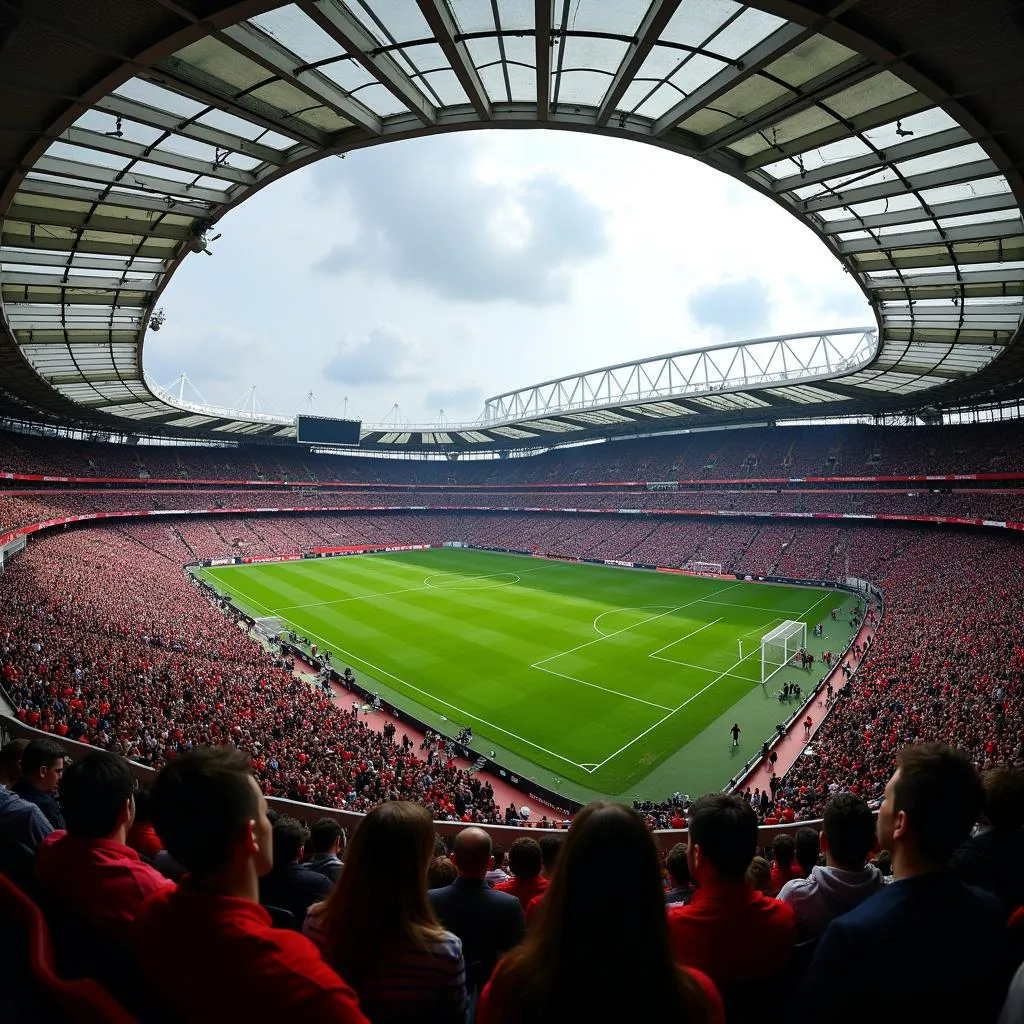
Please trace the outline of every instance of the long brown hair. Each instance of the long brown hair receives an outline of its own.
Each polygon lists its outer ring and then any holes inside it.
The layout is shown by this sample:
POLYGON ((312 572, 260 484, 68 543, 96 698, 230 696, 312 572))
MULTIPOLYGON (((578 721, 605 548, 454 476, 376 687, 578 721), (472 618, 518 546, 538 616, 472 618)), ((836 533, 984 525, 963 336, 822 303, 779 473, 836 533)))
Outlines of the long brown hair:
POLYGON ((555 867, 554 874, 526 940, 498 966, 494 980, 501 997, 494 1000, 494 1014, 488 1014, 489 1024, 538 1024, 609 1019, 650 1020, 662 1018, 678 1023, 708 1020, 708 1004, 694 977, 676 967, 672 959, 659 860, 654 842, 640 816, 622 804, 601 801, 589 804, 576 816, 555 867))
POLYGON ((420 803, 396 801, 379 804, 359 825, 347 847, 344 869, 330 897, 317 908, 324 928, 324 956, 353 987, 374 977, 391 948, 409 943, 424 948, 432 940, 443 938, 443 933, 426 897, 426 870, 434 852, 434 827, 429 813, 420 803))

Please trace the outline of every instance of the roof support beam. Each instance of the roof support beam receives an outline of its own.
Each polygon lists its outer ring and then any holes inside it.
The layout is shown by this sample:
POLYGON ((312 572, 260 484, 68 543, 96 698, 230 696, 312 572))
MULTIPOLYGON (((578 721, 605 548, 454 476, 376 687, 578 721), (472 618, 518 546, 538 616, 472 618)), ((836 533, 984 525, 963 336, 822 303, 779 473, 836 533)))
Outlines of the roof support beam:
MULTIPOLYGON (((779 145, 770 145, 763 151, 743 161, 743 170, 747 172, 848 138, 922 111, 935 105, 925 95, 914 92, 849 119, 837 120, 834 124, 779 145)), ((827 108, 827 102, 821 105, 827 108)))
POLYGON ((1021 218, 1017 217, 1003 221, 961 225, 940 230, 934 229, 887 235, 880 240, 859 238, 846 241, 840 241, 837 248, 841 256, 867 252, 884 251, 950 244, 963 241, 978 241, 1003 237, 1020 236, 1024 230, 1021 218))
POLYGON ((492 118, 492 106, 484 85, 473 63, 472 57, 465 42, 458 38, 457 26, 444 0, 416 0, 427 23, 481 120, 489 122, 492 118))
POLYGON ((780 193, 826 181, 833 178, 866 172, 912 158, 938 152, 958 145, 973 142, 972 136, 964 128, 956 127, 890 146, 887 150, 869 153, 832 163, 801 173, 769 181, 772 192, 780 193))
POLYGON ((145 241, 135 244, 101 241, 80 236, 65 238, 41 237, 33 241, 30 236, 17 233, 6 228, 0 235, 0 245, 15 247, 28 250, 37 249, 53 252, 86 253, 167 260, 175 255, 177 247, 168 247, 145 241))
POLYGON ((116 94, 110 94, 95 101, 95 109, 167 132, 222 149, 226 149, 275 166, 282 166, 287 161, 281 151, 237 135, 210 127, 199 122, 186 120, 177 115, 116 94))
POLYGON ((122 259, 112 260, 75 255, 71 256, 60 254, 41 252, 24 252, 6 249, 0 255, 0 264, 11 265, 46 266, 69 270, 99 270, 116 273, 124 271, 158 274, 164 269, 164 264, 139 262, 133 266, 133 261, 122 259))
POLYGON ((426 125, 432 126, 437 124, 438 111, 393 57, 387 52, 378 52, 381 48, 377 40, 346 7, 335 0, 304 0, 300 4, 301 9, 414 114, 426 125))
MULTIPOLYGON (((548 120, 550 109, 551 54, 552 0, 535 0, 535 24, 536 28, 535 49, 537 107, 537 120, 543 123, 548 120)), ((602 123, 599 116, 598 123, 602 123)))
POLYGON ((847 190, 830 191, 796 203, 800 211, 807 213, 847 206, 904 194, 908 192, 919 192, 941 186, 977 180, 998 174, 998 168, 988 159, 942 168, 935 171, 920 173, 860 187, 852 187, 847 190))
POLYGON ((297 71, 304 64, 300 58, 268 35, 250 24, 240 23, 222 30, 219 35, 229 46, 279 77, 286 83, 308 95, 313 101, 333 111, 341 117, 377 135, 381 133, 381 119, 370 109, 347 93, 318 70, 310 69, 297 71))
POLYGON ((25 205, 15 202, 9 209, 6 215, 7 220, 32 224, 57 226, 140 237, 158 237, 184 241, 190 239, 193 233, 189 226, 163 223, 152 223, 148 220, 135 218, 119 218, 91 215, 87 213, 33 205, 25 205))
POLYGON ((782 121, 817 104, 832 95, 878 74, 878 68, 861 56, 854 56, 798 87, 793 87, 789 94, 767 103, 752 111, 740 121, 704 138, 702 149, 707 151, 726 147, 759 131, 767 130, 782 121))
POLYGON ((680 0, 653 0, 638 28, 637 35, 628 48, 599 106, 596 123, 600 127, 606 124, 660 36, 680 4, 680 0))
POLYGON ((187 202, 167 199, 136 191, 120 191, 109 188, 101 188, 84 185, 71 185, 52 179, 37 177, 26 177, 19 188, 20 193, 71 200, 85 203, 153 212, 163 215, 169 214, 206 219, 208 211, 205 205, 201 207, 187 202))
MULTIPOLYGON (((143 281, 109 277, 90 276, 82 277, 68 277, 55 273, 51 275, 36 273, 5 271, 0 279, 4 285, 51 287, 63 289, 79 289, 88 291, 133 292, 154 292, 159 284, 151 280, 143 281)), ((75 303, 74 297, 70 297, 67 301, 75 303)))
POLYGON ((144 191, 187 199, 200 200, 213 205, 220 205, 227 201, 227 192, 146 174, 136 173, 130 169, 121 170, 60 158, 44 156, 38 159, 33 166, 34 170, 106 185, 140 186, 144 191))
MULTIPOLYGON (((158 146, 148 146, 77 127, 69 127, 60 137, 61 141, 91 151, 96 151, 127 158, 133 161, 144 161, 199 176, 207 176, 238 184, 253 186, 257 181, 256 177, 250 172, 212 161, 205 161, 162 149, 158 146)), ((130 173, 130 166, 125 173, 130 173)))
POLYGON ((767 65, 796 46, 811 34, 809 30, 793 23, 786 23, 747 53, 743 59, 727 66, 660 117, 654 125, 653 133, 656 137, 662 135, 697 110, 705 107, 737 85, 760 71, 767 65))
POLYGON ((143 77, 182 93, 212 108, 221 109, 276 133, 319 149, 326 148, 330 141, 326 132, 292 120, 287 112, 282 111, 263 101, 249 95, 237 94, 218 79, 170 55, 155 65, 151 72, 143 77))
POLYGON ((931 205, 927 211, 920 206, 909 209, 898 210, 861 217, 827 221, 822 226, 822 234, 831 235, 851 231, 880 228, 935 219, 941 219, 1013 209, 1018 206, 1011 192, 975 196, 970 199, 931 205))
POLYGON ((937 274, 904 275, 904 277, 888 276, 883 278, 866 276, 862 279, 863 285, 870 290, 913 290, 919 288, 969 286, 973 284, 991 284, 1014 283, 1024 281, 1024 269, 994 269, 963 271, 937 274))

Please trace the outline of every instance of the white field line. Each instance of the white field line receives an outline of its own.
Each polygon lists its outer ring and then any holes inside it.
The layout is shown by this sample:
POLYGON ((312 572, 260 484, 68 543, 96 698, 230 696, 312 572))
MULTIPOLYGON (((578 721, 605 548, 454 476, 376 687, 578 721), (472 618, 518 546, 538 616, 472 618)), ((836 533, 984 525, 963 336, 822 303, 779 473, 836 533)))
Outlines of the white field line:
POLYGON ((650 611, 660 609, 667 609, 671 610, 672 606, 664 605, 650 605, 646 606, 622 606, 615 608, 608 609, 598 614, 592 621, 592 628, 598 635, 603 637, 609 635, 603 632, 597 625, 600 620, 606 616, 620 612, 637 611, 650 611))
POLYGON ((671 710, 664 716, 603 760, 592 769, 584 769, 591 774, 599 769, 672 717, 713 686, 721 679, 732 674, 732 670, 752 656, 753 652, 732 665, 728 670, 719 674, 700 690, 688 698, 677 707, 671 710))
MULTIPOLYGON (((716 624, 724 619, 724 616, 711 622, 705 624, 685 635, 670 642, 649 655, 650 658, 655 658, 663 651, 675 645, 696 635, 705 629, 716 624)), ((672 659, 659 659, 671 661, 672 659)))
MULTIPOLYGON (((596 644, 653 621, 657 620, 675 612, 699 603, 705 602, 706 598, 699 598, 686 603, 668 608, 668 610, 626 626, 610 633, 601 635, 592 640, 585 642, 570 649, 550 656, 532 664, 530 668, 538 668, 546 663, 568 655, 596 644)), ((723 593, 742 584, 736 583, 718 593, 723 593)))
POLYGON ((586 681, 577 677, 565 674, 540 665, 531 666, 551 675, 627 699, 666 711, 671 709, 663 705, 629 694, 586 681))
MULTIPOLYGON (((699 670, 713 674, 715 670, 695 664, 676 660, 672 658, 659 655, 649 655, 651 657, 661 661, 683 667, 699 670)), ((759 683, 758 679, 729 671, 723 674, 725 677, 738 679, 753 684, 759 683)))
MULTIPOLYGON (((347 660, 368 668, 371 672, 385 676, 416 692, 437 702, 465 717, 487 726, 573 766, 586 770, 584 766, 489 721, 472 714, 408 682, 400 677, 314 633, 308 631, 301 627, 296 627, 289 619, 289 624, 298 629, 302 634, 320 641, 323 646, 346 656, 347 660)), ((257 605, 272 615, 276 614, 260 602, 248 597, 238 587, 242 601, 257 605)))

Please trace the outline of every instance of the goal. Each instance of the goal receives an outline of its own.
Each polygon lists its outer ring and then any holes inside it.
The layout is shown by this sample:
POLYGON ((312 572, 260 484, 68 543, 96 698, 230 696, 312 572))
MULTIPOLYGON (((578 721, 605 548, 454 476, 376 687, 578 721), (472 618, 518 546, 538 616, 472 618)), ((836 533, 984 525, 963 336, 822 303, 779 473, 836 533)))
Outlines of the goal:
POLYGON ((722 564, 718 563, 701 561, 692 561, 684 564, 683 568, 688 571, 698 575, 711 574, 722 575, 723 569, 722 564))
POLYGON ((792 661, 801 648, 806 649, 807 637, 807 622, 795 620, 786 620, 761 638, 761 683, 765 683, 781 669, 792 661))

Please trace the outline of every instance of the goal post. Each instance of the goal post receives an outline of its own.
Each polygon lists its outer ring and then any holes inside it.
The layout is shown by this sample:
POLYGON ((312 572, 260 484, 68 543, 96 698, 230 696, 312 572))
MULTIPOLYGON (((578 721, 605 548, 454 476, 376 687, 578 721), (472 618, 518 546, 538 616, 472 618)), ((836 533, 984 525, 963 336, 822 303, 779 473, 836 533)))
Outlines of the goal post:
POLYGON ((683 569, 698 575, 711 574, 718 575, 722 575, 723 571, 723 567, 721 563, 702 561, 690 561, 683 564, 683 569))
POLYGON ((792 661, 801 648, 806 649, 807 639, 807 622, 795 620, 786 620, 762 637, 761 646, 761 681, 764 685, 780 670, 792 661))

